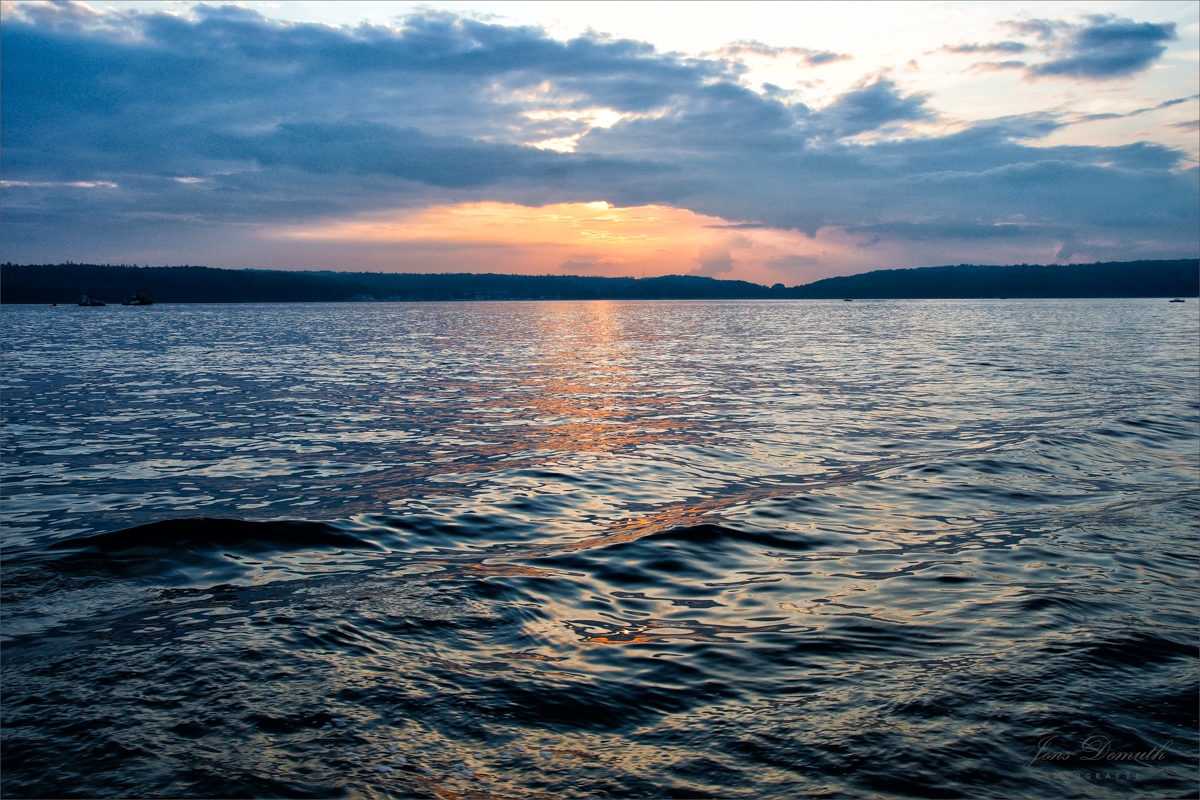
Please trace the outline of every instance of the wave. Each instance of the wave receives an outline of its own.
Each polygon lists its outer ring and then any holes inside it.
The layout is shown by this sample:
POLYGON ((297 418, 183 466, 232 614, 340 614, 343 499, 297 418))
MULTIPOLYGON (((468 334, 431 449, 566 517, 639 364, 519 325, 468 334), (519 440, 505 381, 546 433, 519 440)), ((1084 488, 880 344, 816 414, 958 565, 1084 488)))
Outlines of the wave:
POLYGON ((814 538, 788 538, 772 533, 757 531, 746 531, 715 524, 701 524, 659 531, 640 538, 638 542, 672 541, 703 545, 710 545, 731 542, 759 545, 776 549, 797 551, 808 550, 818 546, 818 541, 814 538))
POLYGON ((103 553, 117 553, 132 550, 161 550, 231 548, 240 550, 334 548, 365 549, 381 549, 377 543, 361 539, 338 529, 334 524, 318 521, 255 521, 221 518, 192 517, 166 520, 121 530, 56 542, 49 549, 91 550, 103 553))
POLYGON ((284 520, 266 521, 195 517, 163 520, 130 528, 54 542, 44 549, 32 548, 4 555, 7 566, 36 566, 55 573, 82 576, 146 579, 163 586, 206 585, 273 579, 290 579, 303 574, 321 573, 358 568, 365 555, 377 555, 385 549, 379 543, 354 535, 333 522, 284 520))

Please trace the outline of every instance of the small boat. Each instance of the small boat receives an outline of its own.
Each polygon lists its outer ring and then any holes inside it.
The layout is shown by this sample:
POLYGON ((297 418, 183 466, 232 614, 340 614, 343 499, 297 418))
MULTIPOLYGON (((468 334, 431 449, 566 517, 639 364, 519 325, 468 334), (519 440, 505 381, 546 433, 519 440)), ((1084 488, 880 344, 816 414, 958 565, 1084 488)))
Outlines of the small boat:
POLYGON ((1183 299, 1177 298, 1169 301, 1171 303, 1182 303, 1187 302, 1183 299))
POLYGON ((106 305, 105 303, 94 298, 90 289, 86 294, 82 295, 78 303, 79 306, 90 307, 101 307, 106 305))
POLYGON ((853 300, 849 298, 844 298, 844 302, 853 302, 853 300))
POLYGON ((147 306, 154 304, 147 292, 139 289, 135 289, 135 295, 122 300, 122 306, 147 306))

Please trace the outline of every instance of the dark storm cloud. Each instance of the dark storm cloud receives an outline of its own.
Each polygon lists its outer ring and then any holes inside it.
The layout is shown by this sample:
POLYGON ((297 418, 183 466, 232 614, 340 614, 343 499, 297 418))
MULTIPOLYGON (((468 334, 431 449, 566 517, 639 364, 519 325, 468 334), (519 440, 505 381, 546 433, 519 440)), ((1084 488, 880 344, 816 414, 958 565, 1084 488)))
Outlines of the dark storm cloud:
MULTIPOLYGON (((396 29, 366 25, 351 29, 271 21, 242 8, 198 6, 189 17, 158 13, 95 13, 76 5, 31 7, 4 15, 0 135, 4 164, 3 251, 14 260, 53 243, 137 240, 202 245, 262 225, 402 207, 489 200, 527 204, 605 200, 617 205, 668 204, 723 218, 733 227, 769 226, 815 233, 827 226, 878 241, 972 240, 988 235, 1032 242, 1153 237, 1183 255, 1196 251, 1197 170, 1181 168, 1181 154, 1163 146, 1051 147, 1030 145, 1067 122, 1045 115, 1001 118, 943 136, 904 136, 904 126, 939 119, 927 95, 906 92, 886 75, 865 80, 821 108, 810 108, 784 90, 760 94, 739 81, 744 69, 730 58, 694 59, 659 53, 645 43, 591 36, 556 42, 539 29, 490 24, 436 12, 417 13, 396 29), (610 127, 587 131, 573 154, 537 149, 527 143, 586 132, 584 119, 545 119, 543 112, 584 112, 597 107, 632 115, 610 127)), ((1072 58, 1092 57, 1092 41, 1073 28, 1046 22, 1046 41, 1072 58)), ((698 257, 701 271, 720 275, 734 264, 732 240, 698 257)), ((1126 21, 1104 18, 1088 26, 1127 29, 1126 21)), ((1040 37, 1042 29, 1030 23, 1017 34, 1040 37)), ((1132 52, 1119 35, 1108 51, 1132 52)))

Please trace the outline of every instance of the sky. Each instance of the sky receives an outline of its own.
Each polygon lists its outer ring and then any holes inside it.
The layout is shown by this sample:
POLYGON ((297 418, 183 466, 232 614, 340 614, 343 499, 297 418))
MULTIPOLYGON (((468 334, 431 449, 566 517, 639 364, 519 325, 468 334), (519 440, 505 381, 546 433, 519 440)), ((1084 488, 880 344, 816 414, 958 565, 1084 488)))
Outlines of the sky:
POLYGON ((1196 257, 1200 252, 1200 4, 1193 2, 856 2, 437 2, 55 3, 3 1, 0 20, 0 262, 196 264, 225 268, 642 276, 689 274, 791 285, 870 270, 966 263, 1058 263, 1196 257))

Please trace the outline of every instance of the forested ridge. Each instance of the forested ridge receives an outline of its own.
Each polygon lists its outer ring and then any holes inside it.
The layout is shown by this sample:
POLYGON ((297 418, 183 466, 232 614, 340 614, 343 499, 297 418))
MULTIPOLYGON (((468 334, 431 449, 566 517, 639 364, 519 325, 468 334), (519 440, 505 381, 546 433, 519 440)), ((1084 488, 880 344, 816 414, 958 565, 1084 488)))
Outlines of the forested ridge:
POLYGON ((85 291, 107 303, 116 303, 143 288, 159 303, 198 303, 584 299, 892 299, 1086 297, 1195 297, 1200 295, 1200 260, 1192 259, 1064 265, 965 265, 876 271, 789 287, 779 283, 769 287, 748 282, 687 275, 675 275, 640 279, 566 275, 440 274, 216 269, 202 266, 145 267, 103 264, 5 265, 0 266, 0 303, 75 303, 85 291))

